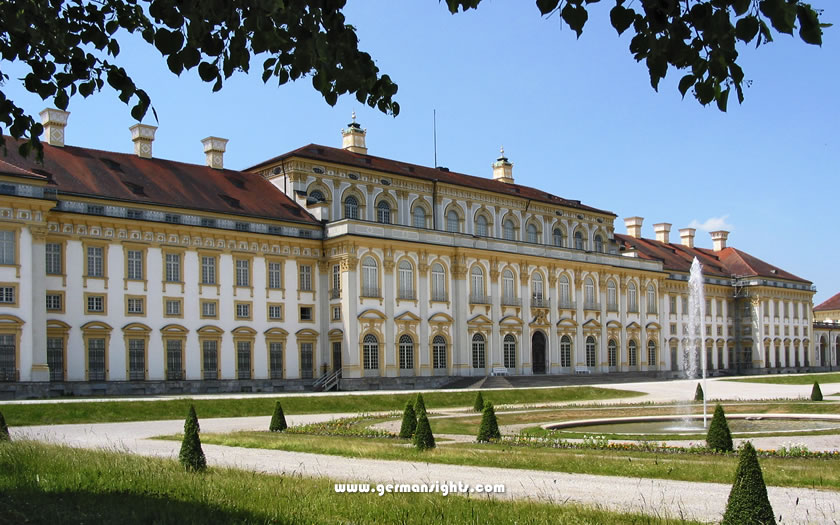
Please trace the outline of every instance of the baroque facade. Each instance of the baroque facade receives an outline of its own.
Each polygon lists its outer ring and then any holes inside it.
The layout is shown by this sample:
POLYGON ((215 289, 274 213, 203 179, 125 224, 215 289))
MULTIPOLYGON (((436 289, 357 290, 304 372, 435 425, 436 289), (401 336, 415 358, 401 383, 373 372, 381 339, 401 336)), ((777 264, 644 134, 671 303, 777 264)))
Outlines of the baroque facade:
POLYGON ((816 351, 819 355, 820 360, 830 366, 840 366, 840 292, 814 308, 814 335, 816 347, 816 351))
POLYGON ((87 392, 227 391, 303 388, 334 370, 341 370, 343 388, 440 385, 458 376, 481 376, 503 369, 510 374, 623 373, 679 374, 686 366, 688 270, 695 256, 704 266, 706 296, 704 341, 710 371, 786 371, 828 365, 811 344, 813 287, 811 283, 727 245, 728 232, 712 232, 712 249, 694 246, 694 229, 680 229, 680 243, 670 243, 670 223, 655 224, 656 240, 641 237, 642 217, 625 218, 626 234, 615 233, 615 214, 514 183, 513 165, 503 154, 492 164, 492 177, 477 177, 375 157, 367 154, 366 133, 354 120, 342 133, 342 149, 310 144, 240 172, 224 169, 225 139, 203 139, 206 167, 153 158, 154 126, 132 125, 134 156, 63 145, 68 113, 47 109, 42 114, 46 131, 43 162, 16 156, 11 138, 8 156, 0 161, 0 372, 11 391, 87 392))

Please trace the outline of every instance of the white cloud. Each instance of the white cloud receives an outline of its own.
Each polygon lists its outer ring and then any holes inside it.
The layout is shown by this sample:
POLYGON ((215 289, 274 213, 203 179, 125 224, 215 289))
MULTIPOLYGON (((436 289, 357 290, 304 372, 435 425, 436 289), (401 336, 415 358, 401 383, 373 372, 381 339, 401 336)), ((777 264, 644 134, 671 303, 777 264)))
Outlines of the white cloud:
POLYGON ((735 227, 727 222, 729 214, 718 217, 711 217, 705 220, 705 222, 700 222, 696 219, 692 220, 689 227, 708 232, 721 230, 732 231, 735 227))

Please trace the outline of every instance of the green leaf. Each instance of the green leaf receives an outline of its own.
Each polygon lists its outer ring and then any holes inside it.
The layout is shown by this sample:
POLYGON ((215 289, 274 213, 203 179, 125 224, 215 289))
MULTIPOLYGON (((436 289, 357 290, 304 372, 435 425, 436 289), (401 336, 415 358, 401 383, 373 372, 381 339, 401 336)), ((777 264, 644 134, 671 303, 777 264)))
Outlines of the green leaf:
POLYGON ((815 45, 822 45, 822 32, 817 15, 809 6, 799 4, 797 8, 797 15, 800 27, 799 34, 801 39, 807 43, 815 45))
POLYGON ((558 6, 559 0, 537 0, 536 2, 537 6, 540 11, 542 15, 546 15, 555 10, 558 6))
POLYGON ((629 28, 633 22, 636 15, 635 11, 624 7, 620 5, 617 5, 610 10, 610 17, 611 23, 618 33, 620 35, 629 28))
POLYGON ((696 78, 694 75, 689 74, 684 76, 683 76, 679 83, 678 89, 684 98, 689 88, 695 84, 696 78))
POLYGON ((720 93, 717 97, 717 104, 718 108, 722 113, 727 111, 728 98, 730 91, 729 87, 720 93))
POLYGON ((576 32, 578 39, 582 33, 583 28, 588 18, 588 14, 585 8, 581 6, 574 6, 568 2, 561 12, 562 17, 570 27, 570 28, 576 32))
POLYGON ((65 90, 58 90, 54 98, 54 102, 57 108, 62 110, 66 110, 69 102, 69 98, 65 90))
POLYGON ((737 16, 740 16, 747 12, 753 0, 733 0, 732 5, 734 11, 737 16))
POLYGON ((201 62, 198 67, 198 72, 201 79, 206 82, 210 82, 217 78, 218 73, 218 69, 215 65, 205 62, 201 62))
POLYGON ((735 34, 738 39, 748 43, 756 36, 759 30, 759 20, 754 16, 748 16, 738 20, 735 29, 735 34))

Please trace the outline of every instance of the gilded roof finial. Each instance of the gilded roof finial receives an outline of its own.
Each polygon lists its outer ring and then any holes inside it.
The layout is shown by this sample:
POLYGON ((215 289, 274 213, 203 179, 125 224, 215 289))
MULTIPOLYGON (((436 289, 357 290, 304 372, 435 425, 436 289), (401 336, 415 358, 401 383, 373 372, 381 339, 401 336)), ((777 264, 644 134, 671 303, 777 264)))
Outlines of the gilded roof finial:
POLYGON ((500 148, 501 157, 504 157, 504 149, 503 144, 500 148))
POLYGON ((355 110, 353 110, 351 115, 352 117, 352 122, 355 123, 356 121, 356 115, 355 110))

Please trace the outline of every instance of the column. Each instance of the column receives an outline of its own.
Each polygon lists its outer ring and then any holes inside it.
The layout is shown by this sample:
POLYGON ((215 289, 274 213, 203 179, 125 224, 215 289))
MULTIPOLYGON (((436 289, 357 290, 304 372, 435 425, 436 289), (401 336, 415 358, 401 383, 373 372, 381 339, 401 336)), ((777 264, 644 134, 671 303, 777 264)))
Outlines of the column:
MULTIPOLYGON (((32 323, 31 330, 32 338, 31 342, 32 362, 30 376, 30 381, 49 381, 50 377, 47 360, 46 339, 46 278, 45 245, 47 230, 44 226, 31 226, 30 230, 31 236, 31 266, 30 270, 31 280, 31 313, 29 317, 32 323)), ((25 341, 21 341, 22 346, 25 341)))
POLYGON ((390 248, 386 248, 383 265, 383 280, 382 278, 383 289, 379 292, 383 299, 384 313, 386 317, 384 324, 384 334, 385 340, 382 345, 384 349, 384 362, 385 366, 384 375, 390 377, 395 376, 399 376, 399 364, 396 340, 396 333, 394 317, 396 300, 398 293, 395 275, 395 263, 390 248))

